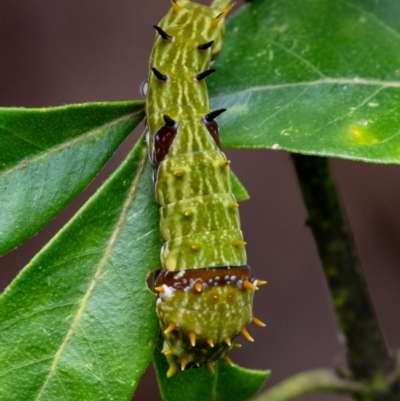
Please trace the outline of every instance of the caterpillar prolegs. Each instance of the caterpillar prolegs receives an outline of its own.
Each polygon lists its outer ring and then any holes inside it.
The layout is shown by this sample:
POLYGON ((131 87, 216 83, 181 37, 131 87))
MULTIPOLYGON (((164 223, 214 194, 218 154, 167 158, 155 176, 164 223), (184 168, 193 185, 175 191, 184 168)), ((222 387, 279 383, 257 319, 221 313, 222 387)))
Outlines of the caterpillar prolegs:
POLYGON ((253 296, 257 286, 266 283, 253 277, 247 264, 244 239, 241 231, 237 202, 231 190, 229 161, 221 150, 218 128, 215 118, 225 110, 210 111, 205 78, 216 70, 209 69, 211 60, 215 59, 220 51, 224 32, 224 20, 231 6, 219 11, 187 0, 171 0, 172 7, 156 28, 157 33, 150 60, 150 69, 146 97, 147 137, 149 156, 153 166, 156 198, 160 206, 160 227, 164 244, 161 251, 162 269, 156 280, 157 300, 157 313, 165 341, 163 351, 170 365, 167 376, 172 376, 178 368, 184 369, 188 364, 207 365, 212 371, 214 360, 223 359, 232 364, 227 354, 235 345, 232 340, 241 333, 248 340, 253 341, 245 326, 251 322, 263 327, 265 325, 252 315, 253 296))

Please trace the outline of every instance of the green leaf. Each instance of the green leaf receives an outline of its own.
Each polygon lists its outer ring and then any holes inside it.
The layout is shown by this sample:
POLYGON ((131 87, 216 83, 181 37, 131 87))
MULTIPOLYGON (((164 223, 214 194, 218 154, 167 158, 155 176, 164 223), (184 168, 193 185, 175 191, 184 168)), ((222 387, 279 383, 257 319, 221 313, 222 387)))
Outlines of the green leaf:
POLYGON ((223 107, 229 109, 220 119, 222 128, 221 132, 225 146, 233 148, 278 148, 294 152, 384 163, 400 163, 400 0, 350 0, 346 1, 330 0, 260 0, 243 7, 229 22, 226 37, 221 55, 215 64, 218 74, 208 81, 214 110, 223 107))
POLYGON ((59 400, 129 400, 152 355, 159 329, 155 313, 155 297, 146 287, 146 277, 149 272, 159 267, 159 251, 161 243, 157 221, 158 208, 154 200, 154 190, 145 146, 143 138, 119 168, 74 217, 19 275, 0 298, 0 400, 59 400))
POLYGON ((238 202, 242 201, 247 200, 250 198, 248 191, 246 189, 235 174, 231 171, 231 181, 232 191, 235 197, 238 202))
POLYGON ((107 103, 101 102, 63 106, 45 109, 0 108, 0 255, 12 249, 37 232, 77 195, 93 178, 119 145, 140 121, 143 117, 143 102, 123 102, 107 103))
POLYGON ((184 371, 178 371, 175 375, 170 378, 165 377, 168 369, 168 364, 166 358, 161 352, 163 341, 160 334, 158 344, 154 353, 154 362, 161 392, 165 401, 224 401, 228 400, 245 401, 251 398, 262 386, 270 374, 270 371, 259 371, 229 366, 226 362, 222 361, 217 362, 215 368, 215 373, 211 373, 205 367, 188 369, 184 371))

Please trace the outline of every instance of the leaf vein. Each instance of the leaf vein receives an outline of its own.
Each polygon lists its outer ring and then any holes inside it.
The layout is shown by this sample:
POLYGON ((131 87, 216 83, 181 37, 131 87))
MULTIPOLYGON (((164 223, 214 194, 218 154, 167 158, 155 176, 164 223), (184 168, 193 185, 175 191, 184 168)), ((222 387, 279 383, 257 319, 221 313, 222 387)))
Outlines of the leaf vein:
POLYGON ((321 78, 326 78, 326 75, 319 69, 313 64, 308 60, 299 54, 283 45, 273 40, 268 40, 268 42, 277 47, 278 47, 287 53, 293 56, 305 64, 312 70, 318 74, 321 78))
POLYGON ((341 0, 343 4, 344 4, 349 7, 355 9, 359 11, 363 14, 370 17, 375 20, 378 25, 380 25, 391 33, 393 34, 400 39, 400 32, 397 31, 392 27, 382 20, 380 19, 374 14, 365 10, 359 6, 356 5, 344 0, 341 0))
POLYGON ((14 172, 27 167, 28 166, 50 157, 55 154, 63 150, 82 142, 91 137, 101 136, 104 131, 109 129, 117 125, 122 122, 127 121, 140 113, 141 112, 136 112, 125 115, 102 126, 89 131, 85 133, 53 147, 46 151, 34 156, 20 161, 19 163, 8 169, 3 170, 0 174, 0 179, 4 179, 8 175, 14 172))
POLYGON ((385 88, 381 87, 376 90, 369 96, 366 98, 355 107, 351 110, 347 112, 342 115, 335 118, 329 121, 325 124, 305 136, 311 136, 315 134, 325 128, 334 123, 354 114, 354 112, 358 110, 371 100, 380 92, 385 88))
POLYGON ((280 108, 274 113, 270 115, 264 120, 260 123, 258 127, 260 128, 263 125, 269 120, 271 119, 280 113, 294 103, 301 97, 309 90, 309 87, 306 87, 305 89, 295 96, 295 97, 280 108))

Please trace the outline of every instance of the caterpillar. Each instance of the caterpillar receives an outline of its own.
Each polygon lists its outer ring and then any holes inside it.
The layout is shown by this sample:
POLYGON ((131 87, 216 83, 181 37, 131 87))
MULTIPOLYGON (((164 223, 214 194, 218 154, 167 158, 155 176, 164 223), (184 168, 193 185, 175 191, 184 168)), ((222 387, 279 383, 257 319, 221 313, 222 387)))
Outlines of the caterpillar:
POLYGON ((225 29, 224 20, 233 4, 220 11, 188 0, 171 0, 172 7, 156 27, 156 36, 150 59, 150 65, 146 91, 146 138, 152 165, 156 199, 160 207, 160 231, 164 243, 160 254, 162 269, 155 283, 157 294, 156 310, 164 339, 163 351, 169 363, 168 377, 172 376, 180 367, 183 371, 188 365, 206 365, 212 372, 215 360, 223 359, 232 365, 228 353, 232 348, 239 345, 232 342, 240 333, 248 340, 253 341, 245 326, 251 322, 260 326, 266 326, 253 316, 252 309, 254 291, 267 282, 254 279, 247 264, 245 244, 240 226, 238 205, 231 189, 230 178, 230 162, 221 150, 218 125, 215 120, 225 109, 210 111, 205 79, 216 71, 210 68, 210 64, 219 54, 225 29))

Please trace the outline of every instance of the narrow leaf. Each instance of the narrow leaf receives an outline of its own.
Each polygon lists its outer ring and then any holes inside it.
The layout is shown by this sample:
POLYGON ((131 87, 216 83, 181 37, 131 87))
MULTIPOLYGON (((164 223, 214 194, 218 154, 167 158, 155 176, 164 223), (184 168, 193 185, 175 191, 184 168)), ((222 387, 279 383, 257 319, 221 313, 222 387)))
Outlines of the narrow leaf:
POLYGON ((246 189, 240 181, 238 177, 232 172, 231 173, 231 181, 232 191, 235 197, 238 202, 242 201, 247 200, 250 198, 249 194, 246 189))
POLYGON ((158 214, 144 140, 141 140, 121 166, 75 216, 20 274, 0 298, 0 400, 68 401, 73 400, 129 400, 152 355, 159 329, 155 314, 155 298, 146 286, 147 273, 159 267, 160 240, 157 219, 158 214))
POLYGON ((0 255, 12 249, 37 232, 77 195, 93 178, 119 145, 140 121, 143 117, 143 102, 124 102, 106 103, 102 102, 72 105, 50 108, 35 109, 13 108, 0 108, 0 255))
POLYGON ((377 2, 366 0, 339 1, 335 0, 298 1, 286 0, 259 0, 242 8, 229 22, 223 49, 215 65, 219 75, 209 81, 213 109, 224 108, 229 110, 220 117, 224 145, 233 148, 266 148, 281 149, 302 153, 384 163, 400 163, 400 18, 400 1, 385 0, 377 2))

